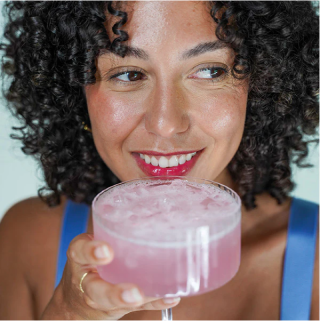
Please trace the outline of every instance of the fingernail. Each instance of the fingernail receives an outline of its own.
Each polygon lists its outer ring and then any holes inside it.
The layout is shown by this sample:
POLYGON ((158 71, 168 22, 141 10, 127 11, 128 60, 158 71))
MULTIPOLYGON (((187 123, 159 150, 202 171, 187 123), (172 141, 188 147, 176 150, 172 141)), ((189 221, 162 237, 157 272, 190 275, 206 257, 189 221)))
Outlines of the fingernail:
POLYGON ((94 251, 95 256, 97 257, 95 258, 102 259, 109 258, 110 256, 110 252, 107 246, 105 245, 104 245, 97 247, 94 251))
POLYGON ((143 300, 143 298, 140 293, 138 289, 136 288, 131 288, 133 289, 123 291, 122 294, 122 298, 125 302, 130 303, 138 302, 143 300))
POLYGON ((179 302, 181 299, 180 297, 177 297, 173 298, 164 298, 163 301, 165 304, 171 304, 179 302))

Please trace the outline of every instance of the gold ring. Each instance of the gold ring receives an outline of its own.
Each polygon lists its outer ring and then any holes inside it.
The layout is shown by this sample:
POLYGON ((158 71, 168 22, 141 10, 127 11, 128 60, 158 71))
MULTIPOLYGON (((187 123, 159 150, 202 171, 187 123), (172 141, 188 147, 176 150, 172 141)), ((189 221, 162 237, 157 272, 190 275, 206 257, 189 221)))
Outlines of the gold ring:
POLYGON ((86 272, 82 275, 79 286, 82 293, 84 293, 84 291, 82 287, 82 283, 84 279, 87 275, 87 274, 91 272, 96 273, 98 272, 96 271, 90 271, 86 272))

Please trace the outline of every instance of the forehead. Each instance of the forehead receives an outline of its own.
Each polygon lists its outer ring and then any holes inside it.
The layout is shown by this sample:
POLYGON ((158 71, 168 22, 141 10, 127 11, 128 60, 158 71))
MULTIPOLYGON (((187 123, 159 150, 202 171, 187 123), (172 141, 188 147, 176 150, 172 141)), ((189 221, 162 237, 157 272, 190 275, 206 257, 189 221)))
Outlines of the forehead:
MULTIPOLYGON (((177 47, 183 47, 187 48, 197 43, 216 40, 215 31, 216 24, 210 15, 209 1, 127 1, 116 5, 117 9, 127 12, 128 20, 120 29, 127 32, 129 36, 128 45, 140 48, 146 48, 148 52, 152 51, 156 52, 160 50, 164 50, 177 47)), ((112 26, 120 19, 107 13, 106 28, 111 40, 117 37, 112 31, 112 26)))

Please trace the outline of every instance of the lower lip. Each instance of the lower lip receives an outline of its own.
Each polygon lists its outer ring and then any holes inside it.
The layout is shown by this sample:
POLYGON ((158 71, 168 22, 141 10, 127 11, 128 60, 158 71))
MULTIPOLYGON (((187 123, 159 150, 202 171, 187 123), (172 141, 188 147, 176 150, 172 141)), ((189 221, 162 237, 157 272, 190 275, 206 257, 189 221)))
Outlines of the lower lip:
POLYGON ((172 167, 163 168, 159 166, 154 166, 150 164, 147 164, 140 156, 140 154, 136 153, 132 153, 140 169, 148 176, 180 176, 187 175, 193 167, 198 159, 200 155, 203 150, 199 151, 192 157, 190 161, 186 161, 184 164, 172 167))

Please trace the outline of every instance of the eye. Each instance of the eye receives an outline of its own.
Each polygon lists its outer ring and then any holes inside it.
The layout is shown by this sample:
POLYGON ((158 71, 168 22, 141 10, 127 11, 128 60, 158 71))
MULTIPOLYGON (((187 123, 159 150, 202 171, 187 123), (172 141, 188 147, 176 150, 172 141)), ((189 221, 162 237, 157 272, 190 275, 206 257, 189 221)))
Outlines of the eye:
POLYGON ((137 70, 129 70, 127 71, 121 72, 111 76, 110 79, 111 80, 121 82, 133 82, 145 79, 142 77, 144 76, 143 73, 137 70))
POLYGON ((191 78, 200 79, 207 79, 212 80, 219 79, 219 80, 223 78, 227 75, 228 71, 225 68, 213 66, 206 66, 206 67, 199 69, 196 73, 195 72, 191 78))

